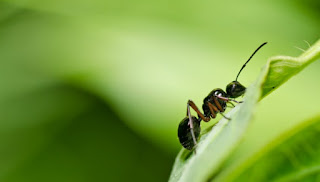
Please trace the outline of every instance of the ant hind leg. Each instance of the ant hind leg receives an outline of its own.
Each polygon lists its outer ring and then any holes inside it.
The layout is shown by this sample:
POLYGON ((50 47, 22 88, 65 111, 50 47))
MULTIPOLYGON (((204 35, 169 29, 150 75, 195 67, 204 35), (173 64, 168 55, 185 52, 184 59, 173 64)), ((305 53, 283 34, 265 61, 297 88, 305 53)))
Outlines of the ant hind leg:
POLYGON ((189 118, 189 122, 190 130, 195 147, 197 144, 197 143, 194 132, 194 128, 192 119, 191 115, 189 102, 188 101, 187 108, 187 115, 189 118))
POLYGON ((190 130, 192 137, 193 141, 196 147, 197 143, 196 138, 194 132, 194 128, 191 114, 190 107, 196 111, 199 117, 199 121, 201 119, 205 121, 206 122, 208 122, 210 119, 210 117, 205 117, 200 111, 192 100, 189 100, 187 104, 187 115, 189 118, 189 122, 190 130))

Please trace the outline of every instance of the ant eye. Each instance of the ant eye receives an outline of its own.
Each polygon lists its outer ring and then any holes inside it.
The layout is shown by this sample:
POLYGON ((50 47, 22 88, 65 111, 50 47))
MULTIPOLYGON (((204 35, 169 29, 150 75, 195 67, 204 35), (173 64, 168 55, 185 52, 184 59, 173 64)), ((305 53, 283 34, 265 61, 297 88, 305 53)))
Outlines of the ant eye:
POLYGON ((244 94, 244 93, 246 89, 244 86, 237 81, 232 81, 234 82, 229 83, 226 88, 227 95, 232 98, 236 98, 244 94))

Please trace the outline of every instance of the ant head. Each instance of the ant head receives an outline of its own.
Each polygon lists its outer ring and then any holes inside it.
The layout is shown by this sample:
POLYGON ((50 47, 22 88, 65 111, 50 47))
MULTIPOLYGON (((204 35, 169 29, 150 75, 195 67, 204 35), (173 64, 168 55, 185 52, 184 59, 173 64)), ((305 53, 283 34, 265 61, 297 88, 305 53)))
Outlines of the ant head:
POLYGON ((244 94, 246 89, 246 87, 245 87, 237 81, 233 81, 227 85, 226 90, 228 97, 232 98, 236 98, 244 94))

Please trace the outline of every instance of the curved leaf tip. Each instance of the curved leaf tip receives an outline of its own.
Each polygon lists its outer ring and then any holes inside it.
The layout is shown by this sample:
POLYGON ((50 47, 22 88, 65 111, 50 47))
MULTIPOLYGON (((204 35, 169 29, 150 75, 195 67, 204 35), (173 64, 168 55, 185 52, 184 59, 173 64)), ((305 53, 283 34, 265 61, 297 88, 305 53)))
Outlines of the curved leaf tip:
POLYGON ((275 89, 277 88, 285 82, 290 78, 300 72, 304 68, 311 63, 319 59, 320 59, 320 40, 319 40, 309 49, 300 56, 299 57, 279 56, 273 57, 269 59, 265 69, 267 70, 267 74, 265 75, 265 79, 263 83, 262 84, 262 96, 260 97, 264 97, 275 89))

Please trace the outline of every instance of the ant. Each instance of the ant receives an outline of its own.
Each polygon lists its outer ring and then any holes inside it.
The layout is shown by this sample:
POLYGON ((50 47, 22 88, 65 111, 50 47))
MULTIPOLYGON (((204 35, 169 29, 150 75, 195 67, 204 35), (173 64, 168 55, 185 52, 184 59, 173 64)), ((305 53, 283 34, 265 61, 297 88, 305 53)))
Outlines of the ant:
POLYGON ((264 46, 268 42, 265 42, 258 47, 249 58, 242 67, 238 73, 235 80, 230 83, 226 86, 226 92, 219 88, 217 88, 211 91, 208 96, 204 98, 202 106, 204 114, 202 114, 198 108, 192 100, 189 100, 187 104, 187 112, 186 116, 180 123, 178 129, 178 134, 179 140, 182 146, 188 150, 192 150, 197 144, 197 140, 199 137, 201 128, 200 127, 200 123, 202 120, 206 122, 210 121, 212 117, 212 119, 216 118, 217 113, 221 114, 225 119, 231 120, 230 118, 226 117, 223 113, 227 107, 227 103, 229 103, 234 107, 235 107, 232 102, 238 103, 242 103, 242 101, 238 102, 234 98, 241 96, 245 93, 246 87, 239 83, 237 80, 241 72, 245 67, 246 65, 260 48, 264 46), (190 111, 190 107, 198 114, 198 118, 192 116, 190 111))

